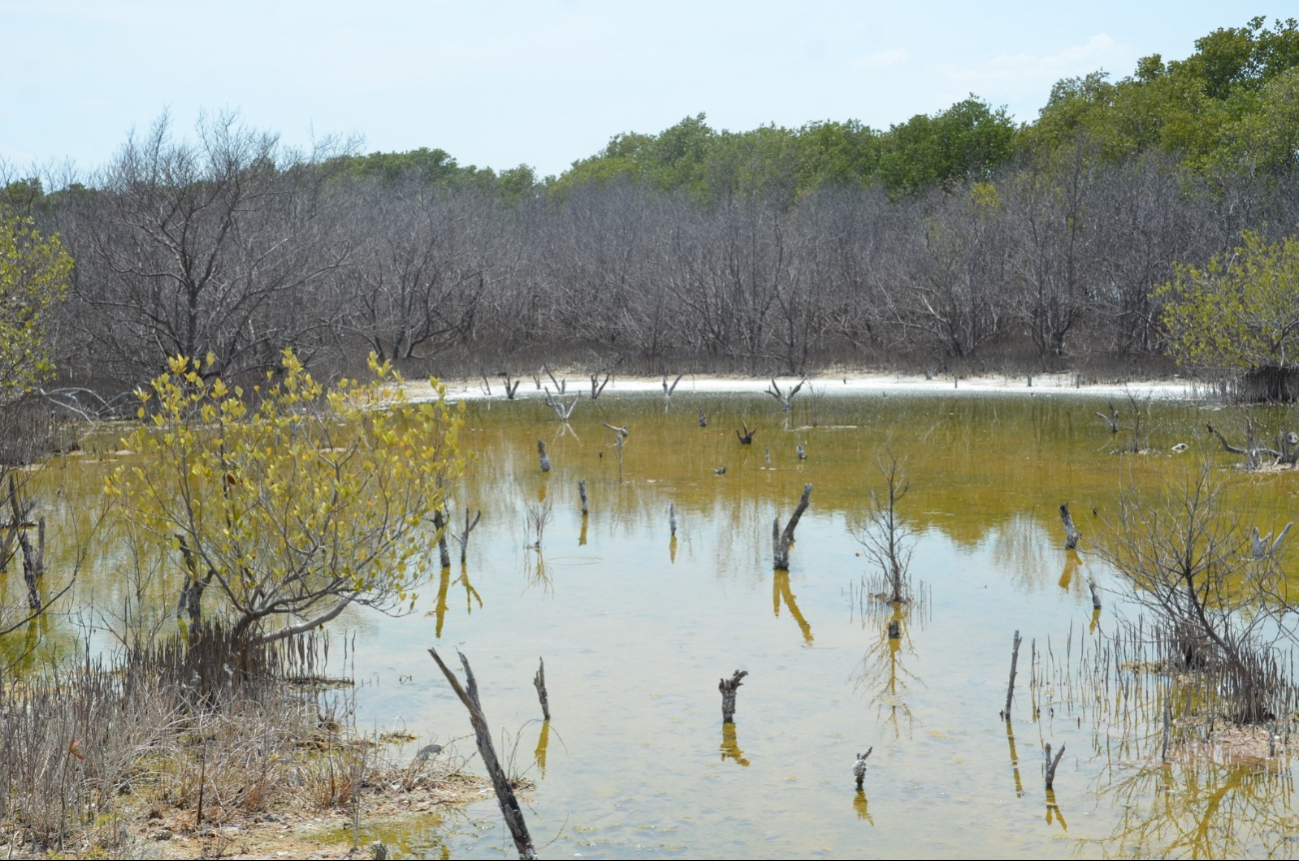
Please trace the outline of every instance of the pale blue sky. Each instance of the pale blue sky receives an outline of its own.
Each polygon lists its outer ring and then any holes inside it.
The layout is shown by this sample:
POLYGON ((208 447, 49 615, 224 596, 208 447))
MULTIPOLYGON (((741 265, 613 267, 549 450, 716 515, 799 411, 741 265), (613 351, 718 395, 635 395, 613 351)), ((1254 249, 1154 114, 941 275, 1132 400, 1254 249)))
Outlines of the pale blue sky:
POLYGON ((813 120, 855 118, 881 129, 917 113, 933 113, 974 92, 1023 121, 1035 118, 1055 80, 1104 68, 1118 78, 1130 73, 1138 57, 1159 52, 1168 60, 1190 54, 1195 39, 1218 27, 1241 26, 1254 15, 1285 16, 1294 12, 1227 2, 1091 2, 1048 8, 1041 3, 897 2, 688 2, 620 3, 561 0, 455 2, 231 0, 217 4, 113 0, 0 0, 0 44, 4 45, 5 94, 0 101, 0 159, 19 169, 71 159, 84 172, 105 163, 133 128, 144 132, 165 107, 180 132, 191 129, 200 110, 238 109, 246 122, 297 146, 328 133, 362 136, 364 151, 442 147, 463 163, 503 169, 527 162, 543 174, 560 172, 622 131, 657 132, 688 115, 705 112, 714 128, 747 129, 767 122, 794 127, 813 120))

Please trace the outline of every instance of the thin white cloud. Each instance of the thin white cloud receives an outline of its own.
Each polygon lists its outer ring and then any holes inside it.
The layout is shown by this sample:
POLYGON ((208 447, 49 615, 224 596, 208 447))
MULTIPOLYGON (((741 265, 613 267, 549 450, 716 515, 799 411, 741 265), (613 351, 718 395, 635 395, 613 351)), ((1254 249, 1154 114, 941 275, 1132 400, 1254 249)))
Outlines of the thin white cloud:
POLYGON ((1135 62, 1136 52, 1132 46, 1117 42, 1107 34, 1102 33, 1091 37, 1085 44, 1070 46, 1055 54, 1032 54, 1028 53, 1004 54, 993 57, 979 66, 947 70, 947 77, 950 82, 968 90, 980 91, 995 88, 1010 94, 1049 87, 1061 78, 1084 75, 1101 68, 1125 70, 1135 62))
POLYGON ((860 68, 881 69, 905 63, 911 58, 910 52, 904 48, 893 48, 850 60, 848 65, 860 68))

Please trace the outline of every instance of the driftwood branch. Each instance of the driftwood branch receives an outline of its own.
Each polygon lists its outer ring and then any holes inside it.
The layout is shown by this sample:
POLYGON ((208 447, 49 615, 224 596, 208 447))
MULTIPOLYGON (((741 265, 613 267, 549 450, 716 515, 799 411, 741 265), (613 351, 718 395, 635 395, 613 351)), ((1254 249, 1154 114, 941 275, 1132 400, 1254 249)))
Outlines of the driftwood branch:
POLYGON ((521 859, 536 859, 536 853, 519 804, 508 779, 497 758, 486 719, 481 706, 476 682, 469 663, 463 653, 457 652, 464 668, 466 683, 463 687, 452 671, 443 661, 433 647, 428 651, 443 673, 456 694, 469 713, 479 752, 492 783, 506 824, 513 838, 521 859))
POLYGON ((562 422, 568 422, 575 408, 581 397, 580 392, 574 397, 571 403, 566 404, 552 396, 548 387, 544 389, 547 403, 555 412, 558 418, 562 422))
POLYGON ((742 422, 743 434, 740 429, 736 429, 735 432, 741 444, 746 445, 751 445, 757 429, 750 430, 747 426, 747 423, 742 422))
POLYGON ((792 409, 792 402, 794 397, 807 380, 804 378, 797 383, 792 389, 787 392, 782 392, 775 379, 771 380, 770 388, 763 390, 779 402, 783 411, 789 413, 792 409))
POLYGON ((1286 463, 1293 465, 1298 451, 1285 444, 1290 435, 1282 436, 1281 447, 1286 451, 1281 451, 1257 444, 1254 438, 1254 429, 1252 419, 1246 419, 1246 438, 1244 447, 1233 446, 1221 432, 1210 423, 1205 423, 1208 433, 1217 438, 1227 452, 1244 456, 1246 460, 1245 465, 1246 469, 1257 469, 1261 464, 1263 456, 1271 457, 1276 464, 1286 463))
POLYGON ((1258 560, 1274 557, 1295 523, 1289 522, 1281 531, 1273 541, 1272 539, 1273 533, 1269 533, 1265 536, 1261 536, 1258 528, 1254 527, 1252 533, 1252 545, 1253 557, 1258 560))

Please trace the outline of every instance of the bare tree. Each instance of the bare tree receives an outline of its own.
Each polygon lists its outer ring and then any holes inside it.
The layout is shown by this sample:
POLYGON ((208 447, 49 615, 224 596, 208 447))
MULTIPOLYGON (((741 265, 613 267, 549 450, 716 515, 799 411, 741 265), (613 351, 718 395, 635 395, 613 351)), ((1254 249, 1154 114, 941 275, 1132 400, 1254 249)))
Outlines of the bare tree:
POLYGON ((1134 487, 1125 488, 1119 497, 1118 512, 1099 548, 1102 555, 1126 579, 1131 599, 1148 610, 1165 629, 1178 654, 1170 657, 1187 669, 1217 672, 1234 721, 1256 723, 1276 716, 1283 683, 1275 673, 1272 651, 1276 614, 1269 612, 1265 596, 1275 594, 1283 581, 1276 554, 1255 555, 1252 534, 1220 478, 1206 462, 1175 482, 1166 482, 1151 496, 1134 487))
POLYGON ((472 188, 442 188, 410 179, 397 185, 370 180, 336 192, 340 197, 331 203, 350 214, 347 232, 357 246, 346 267, 335 270, 344 329, 359 336, 382 360, 426 358, 471 342, 483 297, 501 273, 492 266, 495 222, 491 195, 472 188))
POLYGON ((910 601, 909 565, 913 546, 912 530, 899 516, 897 507, 909 490, 910 484, 895 456, 887 452, 876 456, 877 467, 884 480, 883 492, 872 490, 870 505, 865 516, 865 522, 857 537, 870 560, 879 567, 885 589, 881 592, 887 603, 898 605, 910 601))
POLYGON ((1086 265, 1094 261, 1087 248, 1094 239, 1087 210, 1095 160, 1082 140, 1051 158, 1041 157, 1004 183, 1014 246, 1014 275, 1022 297, 1023 325, 1042 357, 1064 355, 1066 339, 1086 309, 1084 285, 1087 279, 1086 265))
POLYGON ((327 341, 334 316, 314 291, 320 279, 347 259, 350 245, 333 233, 333 210, 322 201, 327 159, 340 150, 336 141, 324 141, 316 151, 305 155, 284 151, 275 135, 245 127, 233 113, 202 117, 193 142, 175 140, 165 113, 142 138, 132 136, 98 179, 99 192, 80 201, 79 228, 69 235, 78 261, 74 312, 95 360, 123 380, 141 380, 165 369, 168 356, 214 356, 209 373, 223 376, 277 367, 282 349, 292 345, 305 357, 327 341))

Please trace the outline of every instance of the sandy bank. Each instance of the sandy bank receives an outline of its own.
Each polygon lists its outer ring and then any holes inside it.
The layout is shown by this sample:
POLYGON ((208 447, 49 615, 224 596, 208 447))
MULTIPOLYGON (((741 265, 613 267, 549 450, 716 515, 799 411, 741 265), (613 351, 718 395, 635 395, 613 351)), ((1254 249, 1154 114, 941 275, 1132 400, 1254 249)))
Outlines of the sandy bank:
MULTIPOLYGON (((798 397, 811 393, 830 397, 869 394, 967 395, 971 393, 1040 396, 1091 396, 1099 398, 1126 398, 1129 394, 1156 399, 1178 400, 1197 397, 1203 390, 1190 380, 1182 379, 1120 383, 1080 383, 1075 374, 1057 374, 1034 376, 1009 377, 994 375, 964 378, 956 381, 951 377, 926 378, 921 375, 856 374, 810 377, 798 397)), ((760 394, 770 386, 770 380, 706 375, 681 377, 674 393, 723 394, 760 394)), ((506 399, 503 378, 490 379, 490 394, 482 379, 445 381, 449 398, 467 400, 506 399)), ((614 377, 601 394, 663 394, 662 377, 614 377)), ((556 373, 556 378, 566 383, 566 399, 579 394, 586 399, 591 393, 590 377, 579 373, 556 373)), ((427 381, 410 380, 407 391, 414 400, 424 400, 432 395, 427 381)), ((516 398, 546 397, 530 376, 519 385, 516 398)), ((776 379, 783 392, 798 382, 797 378, 785 377, 776 379)), ((554 385, 543 376, 543 384, 554 393, 554 385)))

